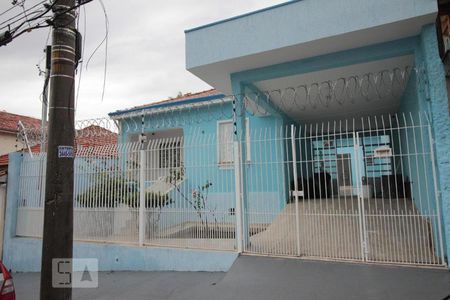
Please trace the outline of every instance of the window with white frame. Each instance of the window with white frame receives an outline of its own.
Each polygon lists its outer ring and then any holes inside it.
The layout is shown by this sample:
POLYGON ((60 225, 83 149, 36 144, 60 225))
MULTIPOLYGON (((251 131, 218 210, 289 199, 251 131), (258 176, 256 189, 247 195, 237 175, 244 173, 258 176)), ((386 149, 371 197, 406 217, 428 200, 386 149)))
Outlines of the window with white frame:
MULTIPOLYGON (((225 120, 223 121, 218 121, 217 129, 218 133, 217 149, 218 157, 218 163, 223 166, 230 165, 234 163, 234 150, 233 146, 234 136, 234 126, 232 120, 225 120)), ((246 119, 246 155, 247 161, 250 161, 250 152, 249 121, 250 120, 246 119)))
POLYGON ((176 140, 178 141, 166 142, 161 142, 159 145, 159 167, 162 168, 177 168, 181 166, 181 144, 180 140, 176 140))

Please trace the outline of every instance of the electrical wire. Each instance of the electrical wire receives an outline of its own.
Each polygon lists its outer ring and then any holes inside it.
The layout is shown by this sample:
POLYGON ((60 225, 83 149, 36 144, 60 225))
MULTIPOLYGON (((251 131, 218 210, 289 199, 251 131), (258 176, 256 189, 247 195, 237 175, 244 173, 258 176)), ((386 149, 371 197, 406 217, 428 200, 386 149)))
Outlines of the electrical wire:
POLYGON ((104 15, 105 21, 105 29, 106 33, 105 38, 105 53, 104 68, 104 72, 103 85, 101 102, 103 102, 105 93, 106 83, 107 70, 108 62, 108 54, 109 34, 109 19, 104 5, 103 0, 99 0, 100 4, 101 4, 104 15))
MULTIPOLYGON (((2 25, 6 23, 8 23, 9 24, 0 28, 0 29, 5 28, 25 18, 24 13, 24 12, 22 12, 6 20, 1 22, 0 25, 2 25), (14 20, 15 19, 19 17, 21 17, 20 19, 14 20), (12 21, 13 20, 15 21, 12 21)), ((46 2, 48 1, 46 0, 44 0, 40 2, 25 10, 26 13, 27 12, 41 5, 46 2)), ((35 12, 32 13, 36 13, 36 10, 35 12)))
MULTIPOLYGON (((51 5, 47 7, 45 11, 41 12, 40 14, 29 19, 27 17, 27 20, 23 22, 19 25, 14 28, 11 32, 14 35, 23 25, 27 23, 30 24, 31 21, 34 21, 39 19, 43 17, 50 11, 51 11, 54 6, 56 2, 56 1, 51 4, 51 5)), ((0 30, 6 27, 10 28, 12 24, 8 24, 8 25, 1 28, 0 29, 0 30)), ((25 29, 28 30, 37 29, 31 27, 33 26, 29 25, 29 28, 25 29)), ((18 35, 20 35, 24 32, 22 32, 18 35)), ((40 27, 39 27, 37 28, 42 28, 40 27)))
POLYGON ((23 13, 24 16, 29 25, 31 25, 29 22, 28 17, 27 10, 26 12, 25 5, 25 1, 24 1, 19 5, 22 7, 23 13))
MULTIPOLYGON (((12 39, 13 40, 18 37, 27 32, 29 32, 36 29, 42 28, 46 28, 52 26, 54 27, 53 20, 60 16, 65 14, 93 1, 94 0, 87 0, 67 9, 59 13, 55 13, 53 17, 54 18, 47 19, 40 21, 35 25, 27 28, 23 30, 18 33, 16 33, 21 26, 22 28, 22 25, 28 22, 24 22, 13 30, 11 33, 13 34, 12 39), (45 23, 47 24, 45 25, 41 25, 45 23)), ((49 7, 48 7, 46 11, 38 16, 34 17, 29 20, 30 22, 39 19, 47 13, 52 9, 56 2, 55 0, 49 7)), ((68 24, 63 24, 62 27, 66 26, 68 24)), ((71 19, 71 21, 69 23, 73 21, 71 19)))
POLYGON ((106 79, 108 60, 108 52, 109 30, 109 19, 107 14, 106 9, 102 0, 98 0, 102 8, 104 14, 105 22, 105 35, 101 42, 99 44, 94 50, 87 61, 86 65, 86 69, 88 68, 89 64, 93 57, 102 45, 105 43, 105 52, 104 69, 104 73, 103 88, 101 101, 103 102, 105 91, 106 83, 106 79))
MULTIPOLYGON (((81 82, 83 71, 84 60, 83 58, 85 51, 86 40, 87 24, 87 16, 85 7, 83 5, 83 41, 81 53, 82 59, 81 57, 80 65, 80 69, 79 67, 80 73, 79 72, 78 82, 76 95, 75 104, 75 112, 76 114, 80 90, 81 82)), ((78 24, 80 17, 78 19, 77 26, 78 28, 78 24)))
MULTIPOLYGON (((46 57, 45 51, 43 51, 44 54, 40 57, 36 65, 36 68, 37 66, 39 73, 39 77, 42 73, 41 65, 43 61, 46 57)), ((48 44, 48 42, 50 37, 51 29, 49 29, 47 35, 46 41, 44 45, 44 50, 48 44)))
POLYGON ((0 17, 1 16, 16 8, 18 6, 25 2, 25 0, 23 0, 21 3, 13 4, 13 6, 8 9, 7 9, 4 11, 0 13, 0 17))

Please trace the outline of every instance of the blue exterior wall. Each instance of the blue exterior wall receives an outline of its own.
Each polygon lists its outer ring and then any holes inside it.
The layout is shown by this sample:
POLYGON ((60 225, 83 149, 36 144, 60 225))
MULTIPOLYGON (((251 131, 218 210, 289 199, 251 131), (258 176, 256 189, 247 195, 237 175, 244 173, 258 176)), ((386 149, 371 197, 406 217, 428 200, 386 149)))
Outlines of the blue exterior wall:
MULTIPOLYGON (((302 1, 290 1, 280 5, 249 14, 186 31, 186 59, 187 69, 195 68, 236 58, 240 58, 250 55, 257 54, 276 49, 285 49, 289 47, 336 36, 336 42, 340 38, 345 38, 344 34, 367 30, 380 30, 381 26, 437 12, 437 3, 433 0, 384 0, 375 2, 370 0, 341 0, 337 1, 323 0, 304 0, 302 1), (327 22, 323 22, 326 18, 327 22)), ((317 48, 317 52, 324 52, 337 45, 322 47, 317 48)), ((389 36, 392 32, 385 32, 383 36, 389 36)))
MULTIPOLYGON (((438 52, 436 33, 434 23, 424 26, 419 36, 353 49, 255 69, 247 70, 232 74, 230 78, 234 94, 242 94, 244 85, 266 80, 343 66, 410 54, 414 54, 416 67, 424 72, 427 80, 422 80, 418 83, 414 72, 411 76, 401 102, 398 112, 407 114, 408 119, 411 112, 414 116, 414 124, 419 122, 418 114, 428 112, 430 116, 430 121, 433 127, 435 158, 440 194, 440 201, 444 226, 444 242, 450 238, 450 158, 448 154, 450 147, 450 138, 448 134, 450 130, 448 102, 444 70, 438 52)), ((433 171, 430 158, 426 163, 419 162, 413 170, 403 166, 402 172, 408 175, 413 183, 411 192, 417 207, 425 213, 437 210, 434 200, 433 171), (424 204, 421 198, 432 199, 424 204), (420 182, 419 178, 427 178, 427 182, 420 182)), ((392 136, 395 148, 409 149, 409 152, 430 152, 428 134, 416 129, 411 129, 392 136), (414 137, 417 143, 413 144, 414 137)), ((438 224, 433 220, 435 239, 438 239, 438 224)), ((450 253, 450 246, 446 243, 445 253, 450 253)), ((409 118, 406 123, 412 124, 409 118)), ((303 153, 311 157, 311 153, 303 153)), ((426 123, 425 117, 421 122, 426 123)), ((301 119, 296 121, 301 123, 301 119)))
MULTIPOLYGON (((86 243, 74 242, 73 258, 95 258, 99 260, 99 271, 192 271, 225 272, 229 269, 239 254, 233 252, 208 251, 170 248, 121 246, 122 245, 95 243, 86 243)), ((3 258, 3 263, 14 272, 39 272, 41 268, 42 241, 38 239, 24 238, 15 237, 5 241, 5 252, 3 258)))
MULTIPOLYGON (((418 43, 418 37, 410 37, 404 39, 396 40, 374 45, 311 57, 303 59, 274 65, 266 66, 261 68, 246 70, 231 74, 230 79, 233 90, 233 94, 238 95, 245 94, 247 87, 257 82, 267 80, 328 69, 336 68, 349 65, 385 59, 398 56, 413 55, 418 43)), ((297 152, 297 156, 308 163, 304 163, 299 170, 299 176, 308 177, 313 176, 312 171, 314 167, 311 162, 314 158, 312 140, 307 138, 305 148, 297 152)), ((291 120, 284 116, 279 116, 285 126, 292 123, 301 124, 303 129, 303 120, 291 120)), ((242 116, 238 121, 239 134, 243 134, 242 125, 242 116)), ((279 108, 275 107, 271 109, 275 112, 279 111, 279 108)), ((238 139, 243 141, 243 136, 238 139)), ((293 170, 287 169, 288 173, 293 170)), ((301 137, 305 134, 301 132, 301 137)), ((288 180, 292 180, 292 177, 288 180)))
MULTIPOLYGON (((237 253, 232 252, 210 251, 145 247, 122 246, 115 244, 74 242, 74 258, 99 258, 99 271, 211 271, 227 271, 237 257, 237 253)), ((20 153, 12 153, 9 158, 7 203, 5 217, 5 225, 3 263, 16 272, 40 272, 41 264, 42 241, 38 239, 16 237, 17 208, 19 192, 19 179, 22 157, 20 153)))
MULTIPOLYGON (((148 116, 144 116, 144 133, 155 132, 173 128, 182 128, 184 140, 183 148, 184 164, 186 178, 182 185, 181 190, 189 192, 199 188, 207 182, 213 183, 208 192, 208 206, 222 212, 228 211, 235 208, 235 193, 234 166, 219 166, 217 146, 221 144, 217 139, 217 131, 218 121, 232 119, 232 103, 226 103, 193 110, 182 111, 175 113, 148 116)), ((286 205, 289 182, 285 177, 286 168, 285 164, 286 158, 285 146, 280 144, 281 136, 285 134, 283 126, 286 122, 279 116, 255 116, 248 113, 244 117, 248 119, 249 128, 250 160, 245 162, 246 175, 248 179, 247 190, 250 204, 254 211, 278 212, 286 205)), ((121 141, 126 142, 130 136, 141 132, 141 127, 122 125, 121 141)), ((164 209, 168 211, 180 207, 189 207, 176 191, 171 191, 171 198, 176 201, 164 209)), ((133 120, 121 121, 133 124, 140 124, 142 117, 137 117, 133 120)), ((230 214, 224 221, 235 223, 234 215, 230 214)), ((266 218, 260 222, 269 222, 272 220, 266 218)), ((187 221, 184 219, 177 222, 187 221)))
MULTIPOLYGON (((436 167, 439 195, 434 193, 433 169, 430 164, 419 164, 417 169, 412 170, 403 162, 403 172, 409 176, 412 183, 412 196, 417 207, 423 212, 436 211, 438 208, 434 199, 438 196, 443 226, 443 235, 446 257, 450 251, 449 245, 450 231, 450 160, 448 154, 450 147, 450 140, 448 134, 450 130, 450 122, 448 110, 448 98, 444 70, 438 51, 436 30, 434 23, 423 27, 421 34, 418 38, 414 53, 416 67, 422 72, 421 76, 425 75, 426 79, 418 80, 416 74, 412 74, 402 100, 401 106, 399 110, 416 123, 431 123, 433 137, 432 144, 434 148, 430 148, 429 134, 420 130, 409 129, 405 131, 400 142, 400 147, 413 153, 416 146, 421 152, 429 153, 433 151, 436 167), (427 197, 432 201, 420 201, 420 199, 427 199, 427 197), (413 143, 414 137, 418 143, 413 143), (422 120, 418 118, 420 112, 422 120)), ((435 241, 438 237, 438 224, 433 220, 435 241)), ((430 154, 429 161, 433 159, 430 154)))
POLYGON ((417 53, 417 58, 422 61, 427 73, 428 84, 428 88, 425 92, 426 98, 429 98, 429 109, 433 125, 437 173, 439 184, 442 214, 444 225, 444 234, 447 248, 445 252, 449 255, 450 251, 450 157, 449 153, 450 147, 450 122, 448 106, 448 98, 446 85, 444 68, 439 56, 438 51, 436 31, 434 23, 424 27, 420 36, 420 42, 417 53))
MULTIPOLYGON (((395 161, 397 165, 401 170, 403 175, 411 187, 411 196, 417 208, 424 214, 432 214, 436 212, 436 208, 434 180, 430 140, 430 133, 427 125, 431 125, 432 120, 429 119, 429 104, 424 92, 425 88, 425 83, 424 79, 418 80, 416 73, 412 73, 403 96, 399 110, 398 121, 399 125, 402 129, 395 132, 394 139, 394 146, 396 151, 401 155, 400 160, 395 161)), ((419 52, 416 55, 416 64, 419 68, 422 63, 419 52)), ((437 224, 434 224, 435 234, 437 231, 437 224)))

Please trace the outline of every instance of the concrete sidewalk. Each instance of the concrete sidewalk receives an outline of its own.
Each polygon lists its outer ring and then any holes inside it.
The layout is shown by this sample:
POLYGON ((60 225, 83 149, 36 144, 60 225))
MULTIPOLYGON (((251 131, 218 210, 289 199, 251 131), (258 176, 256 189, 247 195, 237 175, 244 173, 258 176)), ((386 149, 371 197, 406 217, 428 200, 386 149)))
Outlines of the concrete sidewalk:
MULTIPOLYGON (((450 294, 450 274, 449 270, 421 269, 417 268, 307 261, 292 259, 240 256, 228 273, 182 272, 103 272, 99 274, 99 289, 76 289, 73 293, 73 299, 155 299, 193 299, 197 300, 206 299, 218 300, 225 299, 261 300, 268 299, 312 299, 316 300, 327 299, 376 299, 441 300, 450 294)), ((39 299, 39 273, 16 273, 14 277, 18 299, 39 299)))

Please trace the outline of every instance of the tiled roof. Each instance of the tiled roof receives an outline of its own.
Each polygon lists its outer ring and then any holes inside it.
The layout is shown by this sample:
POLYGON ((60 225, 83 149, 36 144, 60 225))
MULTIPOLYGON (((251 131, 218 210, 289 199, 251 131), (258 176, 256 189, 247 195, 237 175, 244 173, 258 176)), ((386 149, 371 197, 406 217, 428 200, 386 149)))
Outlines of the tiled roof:
POLYGON ((77 145, 81 145, 85 147, 99 146, 111 144, 116 144, 118 136, 117 134, 109 130, 96 125, 92 125, 77 131, 77 135, 76 142, 77 145))
POLYGON ((200 91, 202 92, 190 93, 184 94, 178 97, 172 98, 167 99, 140 106, 138 106, 135 108, 157 105, 170 102, 174 102, 186 100, 191 99, 206 97, 215 95, 219 95, 221 94, 218 90, 214 89, 209 89, 211 90, 200 91))
POLYGON ((6 154, 1 156, 0 157, 0 168, 8 165, 8 154, 6 154))
POLYGON ((19 120, 23 123, 25 127, 31 127, 38 128, 42 125, 40 119, 30 117, 26 116, 9 113, 5 111, 0 111, 0 131, 6 131, 14 133, 17 132, 17 125, 19 120))
POLYGON ((185 100, 201 98, 213 96, 223 95, 221 92, 215 89, 209 89, 211 90, 200 91, 202 92, 191 93, 187 93, 175 98, 170 98, 163 100, 146 104, 138 106, 133 107, 128 109, 119 110, 114 113, 121 113, 130 111, 135 110, 147 108, 153 108, 151 107, 167 104, 176 104, 176 103, 185 101, 185 100))
MULTIPOLYGON (((117 134, 102 127, 96 125, 92 125, 82 129, 77 132, 76 144, 84 147, 94 147, 108 145, 117 143, 118 136, 117 134)), ((7 168, 9 159, 8 153, 4 155, 0 156, 0 169, 7 168)), ((40 144, 31 147, 31 153, 40 153, 40 144)))

